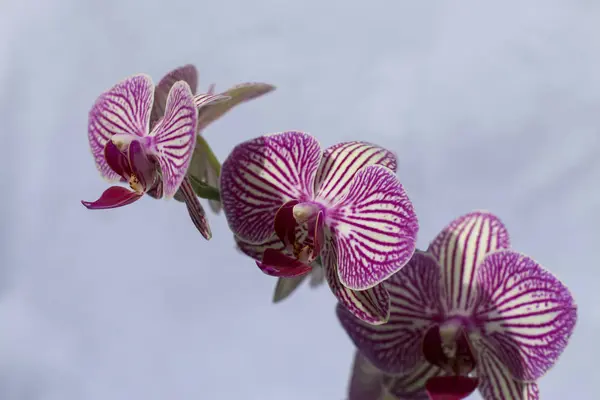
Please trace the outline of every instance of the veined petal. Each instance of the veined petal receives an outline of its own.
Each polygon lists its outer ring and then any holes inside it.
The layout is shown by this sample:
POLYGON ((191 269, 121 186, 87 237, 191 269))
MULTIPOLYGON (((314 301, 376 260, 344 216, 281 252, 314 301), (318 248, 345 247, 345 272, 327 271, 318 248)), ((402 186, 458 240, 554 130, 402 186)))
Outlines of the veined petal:
POLYGON ((82 201, 82 204, 89 209, 108 209, 121 207, 132 203, 138 200, 142 195, 119 186, 112 186, 103 192, 100 198, 94 202, 82 201))
POLYGON ((427 250, 439 261, 442 271, 444 292, 443 296, 447 301, 446 307, 450 310, 472 310, 477 289, 475 283, 476 267, 482 262, 486 255, 496 250, 509 248, 510 244, 507 230, 501 221, 494 215, 486 211, 475 211, 462 216, 456 219, 437 235, 427 250))
POLYGON ((408 399, 413 400, 428 400, 429 397, 425 389, 426 384, 429 379, 441 376, 444 376, 445 372, 439 368, 426 362, 420 362, 410 371, 403 375, 392 377, 387 385, 389 393, 399 400, 404 400, 408 399))
POLYGON ((104 150, 107 143, 115 135, 127 136, 129 135, 142 136, 146 135, 149 129, 150 112, 153 100, 153 83, 150 77, 144 74, 139 74, 122 81, 101 95, 96 101, 89 113, 88 124, 88 137, 90 145, 97 167, 105 179, 116 180, 120 178, 119 174, 111 169, 104 158, 104 150))
POLYGON ((160 80, 154 91, 154 101, 152 110, 151 125, 153 126, 158 120, 164 116, 168 95, 173 85, 179 81, 183 81, 187 83, 190 88, 192 93, 196 93, 198 82, 198 73, 196 67, 193 65, 189 64, 178 68, 177 68, 169 73, 160 80))
POLYGON ((328 148, 323 152, 323 156, 317 174, 317 178, 315 184, 317 195, 317 200, 329 204, 334 204, 341 199, 350 186, 352 180, 357 172, 362 168, 371 165, 381 165, 395 172, 397 167, 396 157, 392 152, 367 142, 355 141, 343 142, 328 148))
POLYGON ((275 90, 275 86, 263 83, 244 83, 235 86, 222 93, 222 94, 230 98, 226 101, 224 101, 217 104, 212 104, 199 111, 198 127, 199 131, 203 129, 212 122, 222 116, 234 107, 244 102, 257 98, 274 90, 275 90))
POLYGON ((514 379, 506 366, 502 362, 498 355, 488 350, 484 350, 479 356, 478 371, 480 378, 479 392, 484 400, 539 400, 539 389, 536 383, 519 381, 514 379))
POLYGON ((196 141, 195 129, 197 122, 197 113, 193 102, 191 90, 186 82, 180 81, 174 84, 167 99, 165 115, 156 125, 150 135, 154 137, 154 143, 162 174, 164 196, 169 198, 174 196, 186 175, 196 141))
POLYGON ((352 316, 338 304, 337 314, 342 325, 354 343, 367 358, 377 367, 388 373, 401 374, 408 373, 419 363, 424 362, 422 343, 425 332, 433 325, 436 318, 440 316, 442 311, 439 302, 439 294, 440 278, 439 267, 434 259, 426 253, 416 252, 412 259, 401 271, 394 275, 383 284, 389 294, 391 305, 390 317, 386 324, 375 326, 364 322, 352 316))
MULTIPOLYGON (((198 94, 193 96, 193 101, 197 111, 200 112, 203 108, 207 106, 221 103, 225 101, 229 100, 229 97, 221 94, 216 94, 207 93, 203 94, 198 94)), ((200 133, 197 125, 196 127, 196 133, 200 133)))
POLYGON ((345 315, 349 318, 353 316, 370 325, 378 325, 385 324, 390 319, 390 298, 386 289, 383 284, 378 285, 362 291, 354 291, 345 287, 339 280, 337 272, 337 256, 334 245, 333 237, 325 236, 324 245, 321 255, 321 260, 325 273, 326 280, 331 290, 345 310, 352 315, 345 315))
POLYGON ((356 173, 350 185, 336 206, 328 210, 327 222, 336 240, 339 264, 338 269, 339 279, 344 286, 353 290, 364 290, 380 283, 402 268, 410 259, 415 249, 418 229, 418 221, 412 205, 403 187, 391 170, 380 165, 372 165, 363 168, 356 173))
POLYGON ((386 323, 389 318, 389 296, 382 284, 363 291, 353 291, 344 287, 337 278, 337 275, 329 269, 326 272, 326 278, 331 290, 340 303, 338 306, 339 312, 338 317, 342 320, 342 318, 350 318, 359 319, 369 325, 381 325, 386 323))
POLYGON ((556 277, 530 258, 514 251, 506 250, 493 253, 487 256, 477 272, 477 281, 481 290, 481 301, 477 311, 477 319, 484 323, 483 337, 490 346, 494 347, 514 378, 527 381, 537 380, 551 368, 565 348, 572 333, 577 319, 577 308, 567 287, 556 277))
POLYGON ((212 234, 209 223, 207 221, 205 212, 194 191, 187 177, 183 181, 180 192, 182 195, 190 216, 194 225, 206 240, 210 240, 212 238, 212 234))
POLYGON ((236 235, 248 242, 259 243, 268 239, 274 232, 274 219, 277 211, 285 202, 295 199, 313 198, 314 177, 321 156, 319 144, 315 138, 307 134, 299 132, 285 132, 277 134, 262 136, 237 145, 222 165, 220 185, 222 204, 229 226, 236 235))
POLYGON ((307 278, 308 274, 293 277, 279 278, 276 285, 273 297, 273 302, 278 303, 284 300, 295 291, 302 282, 307 278))
POLYGON ((351 376, 348 389, 348 400, 381 400, 384 388, 383 383, 384 374, 367 360, 359 351, 356 350, 353 363, 351 376))

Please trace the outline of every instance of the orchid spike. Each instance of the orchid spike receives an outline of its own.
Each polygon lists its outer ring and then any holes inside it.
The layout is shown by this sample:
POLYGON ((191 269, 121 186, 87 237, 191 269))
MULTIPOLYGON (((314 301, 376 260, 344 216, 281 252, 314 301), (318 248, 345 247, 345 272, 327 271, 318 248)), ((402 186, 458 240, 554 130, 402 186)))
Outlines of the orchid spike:
MULTIPOLYGON (((196 138, 197 110, 189 85, 185 82, 179 81, 173 84, 165 100, 164 115, 151 127, 150 118, 153 104, 154 88, 151 78, 144 74, 139 74, 122 81, 101 95, 97 100, 89 114, 88 138, 96 164, 103 177, 110 181, 120 180, 129 183, 132 191, 117 186, 109 187, 96 202, 82 202, 88 209, 102 209, 119 207, 136 201, 146 193, 152 192, 156 197, 173 197, 182 184, 189 165, 196 138)), ((218 95, 205 101, 219 100, 218 95)))
POLYGON ((476 211, 456 219, 437 236, 426 252, 417 251, 407 266, 384 283, 392 301, 391 317, 387 325, 371 326, 349 314, 343 305, 338 305, 337 314, 343 326, 362 354, 383 373, 395 375, 395 385, 391 390, 399 399, 408 387, 418 387, 415 396, 429 396, 431 400, 463 399, 478 388, 484 400, 539 400, 539 391, 536 383, 556 362, 568 343, 577 319, 577 309, 570 292, 558 279, 529 257, 510 249, 507 230, 499 219, 489 212, 476 211))
POLYGON ((299 132, 285 132, 252 139, 237 146, 223 164, 220 184, 223 207, 229 226, 235 235, 238 247, 245 253, 253 256, 261 270, 268 275, 289 278, 298 277, 309 273, 315 260, 320 256, 328 284, 338 300, 355 315, 371 324, 382 324, 389 318, 389 296, 381 283, 404 266, 414 251, 418 225, 412 204, 394 173, 396 166, 396 157, 387 150, 365 142, 348 142, 339 144, 322 151, 316 139, 308 134, 299 132))

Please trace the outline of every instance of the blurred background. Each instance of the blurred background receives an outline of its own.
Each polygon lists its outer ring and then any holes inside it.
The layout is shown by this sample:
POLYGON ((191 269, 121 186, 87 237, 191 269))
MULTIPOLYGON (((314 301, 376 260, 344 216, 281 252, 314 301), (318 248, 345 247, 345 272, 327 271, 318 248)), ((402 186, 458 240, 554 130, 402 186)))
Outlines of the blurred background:
POLYGON ((0 399, 4 400, 230 400, 343 400, 354 349, 334 316, 334 298, 326 287, 311 292, 306 284, 281 305, 270 304, 276 279, 261 274, 252 261, 237 253, 223 216, 210 216, 214 237, 208 244, 195 230, 182 203, 145 198, 134 205, 111 211, 88 211, 78 202, 95 199, 107 186, 97 172, 86 141, 87 113, 98 95, 123 78, 140 71, 152 75, 156 83, 171 68, 193 62, 199 69, 201 90, 216 82, 217 91, 248 80, 276 84, 276 92, 236 108, 203 133, 222 160, 236 143, 261 134, 293 129, 311 132, 326 146, 345 140, 365 139, 390 148, 399 156, 399 172, 421 220, 420 248, 454 217, 474 209, 489 209, 504 218, 515 248, 536 258, 571 287, 580 308, 576 332, 557 366, 541 382, 542 398, 552 400, 596 392, 600 303, 598 249, 600 235, 600 3, 592 0, 479 2, 422 1, 246 0, 231 1, 179 0, 0 0, 0 174, 2 189, 0 223, 0 399))

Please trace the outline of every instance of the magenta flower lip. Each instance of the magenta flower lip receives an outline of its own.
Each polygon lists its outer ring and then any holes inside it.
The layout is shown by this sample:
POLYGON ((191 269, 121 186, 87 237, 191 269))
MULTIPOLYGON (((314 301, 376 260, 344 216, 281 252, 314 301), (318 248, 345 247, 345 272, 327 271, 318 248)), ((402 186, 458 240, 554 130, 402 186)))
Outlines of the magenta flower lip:
POLYGON ((382 324, 389 318, 389 296, 381 283, 403 267, 414 253, 418 224, 414 209, 403 187, 395 175, 396 157, 387 150, 366 142, 344 142, 323 151, 315 138, 303 132, 284 132, 259 137, 238 145, 223 164, 220 184, 223 209, 229 225, 235 235, 238 246, 243 252, 253 257, 262 271, 270 275, 286 278, 297 278, 309 272, 319 256, 330 288, 342 304, 355 315, 370 324, 382 324))
POLYGON ((411 396, 434 399, 462 399, 477 388, 485 400, 539 399, 537 382, 556 362, 568 343, 577 319, 577 308, 570 292, 563 283, 531 258, 511 249, 507 230, 500 220, 489 212, 475 211, 458 218, 446 227, 431 243, 426 252, 417 251, 407 265, 385 282, 391 301, 391 315, 387 325, 370 326, 349 313, 344 306, 338 305, 337 314, 344 328, 366 359, 385 374, 394 375, 391 392, 401 398, 410 390, 411 396))

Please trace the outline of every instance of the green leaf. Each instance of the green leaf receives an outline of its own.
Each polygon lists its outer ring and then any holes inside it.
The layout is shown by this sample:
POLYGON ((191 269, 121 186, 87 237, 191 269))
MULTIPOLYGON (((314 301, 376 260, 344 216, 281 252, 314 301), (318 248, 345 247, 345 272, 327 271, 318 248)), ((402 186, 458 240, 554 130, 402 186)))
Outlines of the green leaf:
POLYGON ((220 201, 220 193, 218 189, 203 182, 191 175, 189 175, 190 182, 195 193, 201 198, 217 201, 220 201))
POLYGON ((213 169, 216 173, 217 176, 220 176, 221 169, 221 165, 216 156, 209 145, 201 135, 197 135, 197 146, 202 150, 201 154, 206 158, 209 164, 213 169))

